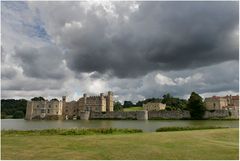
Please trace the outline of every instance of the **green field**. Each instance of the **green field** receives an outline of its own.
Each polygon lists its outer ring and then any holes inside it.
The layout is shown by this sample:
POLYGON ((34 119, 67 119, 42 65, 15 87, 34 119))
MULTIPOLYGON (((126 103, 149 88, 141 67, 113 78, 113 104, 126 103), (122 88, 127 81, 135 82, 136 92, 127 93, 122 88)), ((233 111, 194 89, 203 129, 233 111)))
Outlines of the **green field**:
POLYGON ((143 110, 143 107, 127 107, 129 108, 124 108, 124 111, 136 111, 143 110))
POLYGON ((129 134, 81 135, 71 135, 63 136, 59 135, 41 136, 28 136, 18 135, 20 136, 4 135, 1 138, 1 159, 9 159, 13 160, 18 159, 18 160, 22 159, 26 160, 31 159, 45 159, 52 160, 56 159, 60 160, 65 159, 71 160, 72 159, 77 159, 81 160, 86 159, 103 159, 101 160, 110 159, 129 159, 127 160, 136 159, 140 160, 143 159, 154 159, 158 160, 163 159, 172 159, 170 160, 181 159, 185 160, 194 159, 202 160, 206 159, 217 160, 223 159, 226 160, 233 159, 238 160, 239 156, 238 129, 233 129, 222 129, 200 130, 188 131, 166 132, 139 133, 129 134))

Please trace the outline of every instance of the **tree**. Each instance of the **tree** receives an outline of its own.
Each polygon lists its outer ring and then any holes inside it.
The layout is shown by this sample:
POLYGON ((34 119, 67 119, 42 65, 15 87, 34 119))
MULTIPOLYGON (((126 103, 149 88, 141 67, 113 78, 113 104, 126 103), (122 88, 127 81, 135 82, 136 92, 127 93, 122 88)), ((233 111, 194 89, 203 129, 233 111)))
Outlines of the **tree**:
POLYGON ((1 113, 5 113, 7 116, 7 117, 11 116, 17 111, 21 111, 25 114, 26 112, 27 100, 23 99, 16 100, 14 99, 2 99, 1 102, 1 113))
POLYGON ((142 107, 143 105, 143 101, 138 101, 136 104, 136 106, 142 107))
POLYGON ((134 104, 130 101, 124 101, 124 103, 123 107, 126 108, 134 106, 134 104))
POLYGON ((51 101, 60 101, 56 98, 52 98, 54 99, 51 99, 51 101))
POLYGON ((123 107, 121 103, 118 101, 116 102, 114 102, 114 111, 122 111, 123 107))
POLYGON ((35 97, 30 100, 34 101, 44 101, 45 99, 44 98, 40 96, 41 97, 35 97))
POLYGON ((172 110, 181 109, 181 110, 186 109, 187 103, 187 101, 186 100, 173 97, 168 93, 168 94, 163 95, 162 103, 166 104, 168 106, 168 110, 172 110))
POLYGON ((204 105, 203 101, 202 100, 201 95, 200 97, 197 93, 193 92, 192 91, 190 98, 188 100, 187 108, 190 112, 191 116, 191 118, 196 119, 202 119, 204 115, 206 108, 204 105))
POLYGON ((21 111, 17 111, 13 114, 13 118, 23 118, 24 117, 24 113, 21 111))
POLYGON ((7 116, 5 112, 1 112, 1 119, 3 119, 7 118, 7 116))

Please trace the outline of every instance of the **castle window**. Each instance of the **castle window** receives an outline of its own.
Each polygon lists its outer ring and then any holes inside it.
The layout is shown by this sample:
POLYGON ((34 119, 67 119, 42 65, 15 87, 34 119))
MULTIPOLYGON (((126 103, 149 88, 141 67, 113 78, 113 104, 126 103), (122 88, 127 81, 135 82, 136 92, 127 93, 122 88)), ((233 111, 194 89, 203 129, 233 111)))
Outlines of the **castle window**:
POLYGON ((43 109, 41 109, 41 113, 45 113, 45 110, 43 109))
POLYGON ((51 108, 51 105, 49 105, 49 108, 51 108))
POLYGON ((50 113, 50 110, 48 108, 48 113, 50 113))
POLYGON ((37 109, 39 106, 40 105, 37 105, 37 109))
POLYGON ((57 105, 56 106, 57 108, 57 105))
POLYGON ((68 110, 65 110, 65 112, 68 112, 68 110))

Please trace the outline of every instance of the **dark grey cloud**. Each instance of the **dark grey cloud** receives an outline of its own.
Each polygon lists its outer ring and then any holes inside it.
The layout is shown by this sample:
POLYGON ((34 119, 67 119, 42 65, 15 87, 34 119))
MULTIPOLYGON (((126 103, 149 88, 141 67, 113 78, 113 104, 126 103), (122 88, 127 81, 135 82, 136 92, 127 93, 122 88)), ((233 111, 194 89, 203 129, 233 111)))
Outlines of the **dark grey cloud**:
POLYGON ((17 71, 11 67, 1 67, 1 79, 12 79, 17 75, 17 71))
POLYGON ((238 27, 238 2, 141 2, 138 10, 132 14, 128 14, 128 21, 123 23, 124 15, 118 8, 125 9, 121 3, 114 3, 116 8, 116 14, 119 15, 116 23, 108 22, 108 16, 98 16, 92 12, 81 17, 80 21, 82 25, 81 29, 75 28, 69 29, 70 36, 65 41, 65 32, 59 33, 63 46, 69 49, 66 55, 67 64, 70 69, 77 72, 89 72, 110 73, 120 78, 141 76, 151 71, 158 70, 180 70, 211 65, 231 60, 238 60, 238 37, 237 33, 238 27))
POLYGON ((21 68, 22 66, 23 72, 24 74, 29 77, 33 77, 43 79, 61 79, 65 77, 65 69, 62 60, 62 56, 61 52, 58 48, 50 46, 49 47, 45 47, 35 48, 31 47, 17 48, 15 50, 15 56, 18 60, 18 66, 19 64, 21 68))

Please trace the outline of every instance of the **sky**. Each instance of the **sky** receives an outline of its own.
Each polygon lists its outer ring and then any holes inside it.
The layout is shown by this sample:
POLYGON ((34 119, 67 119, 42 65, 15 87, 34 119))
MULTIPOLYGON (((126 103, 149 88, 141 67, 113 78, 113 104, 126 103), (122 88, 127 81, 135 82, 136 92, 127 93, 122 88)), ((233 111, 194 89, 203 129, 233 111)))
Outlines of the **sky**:
POLYGON ((31 1, 25 2, 10 2, 2 2, 1 15, 1 98, 30 99, 36 96, 42 96, 48 99, 57 98, 66 95, 68 100, 78 100, 85 92, 89 95, 98 95, 103 92, 113 91, 115 100, 121 101, 130 100, 134 102, 153 97, 161 97, 168 92, 173 96, 187 99, 193 90, 198 93, 204 98, 215 95, 239 94, 239 27, 238 2, 212 2, 208 1, 196 2, 189 1, 185 2, 132 2, 89 1, 83 2, 42 2, 31 1))

